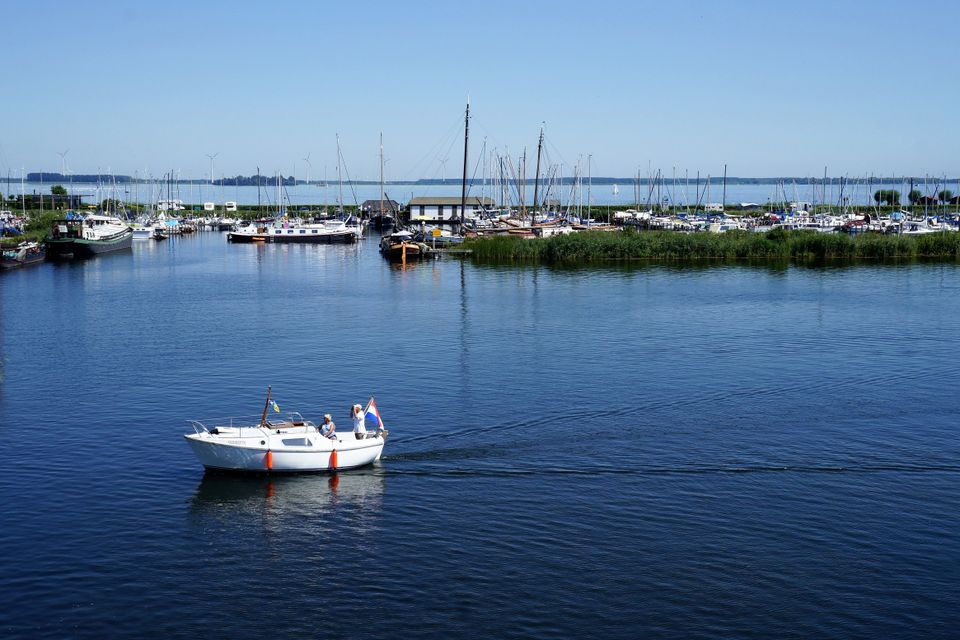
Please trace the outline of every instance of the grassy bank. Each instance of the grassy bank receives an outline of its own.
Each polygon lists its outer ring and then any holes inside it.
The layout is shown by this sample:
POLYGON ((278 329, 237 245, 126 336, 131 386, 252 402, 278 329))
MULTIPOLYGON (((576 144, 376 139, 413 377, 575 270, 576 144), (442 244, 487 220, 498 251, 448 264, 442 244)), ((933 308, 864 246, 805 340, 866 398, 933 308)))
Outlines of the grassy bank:
POLYGON ((792 231, 776 230, 765 233, 743 231, 720 234, 702 233, 691 234, 668 231, 635 232, 631 231, 590 232, 534 239, 500 236, 470 240, 464 247, 472 249, 472 258, 480 261, 497 262, 524 261, 549 263, 642 260, 672 261, 706 259, 744 259, 813 260, 850 259, 907 259, 922 258, 957 259, 960 255, 960 233, 951 232, 912 236, 900 236, 869 233, 852 236, 844 234, 825 234, 812 231, 792 231))

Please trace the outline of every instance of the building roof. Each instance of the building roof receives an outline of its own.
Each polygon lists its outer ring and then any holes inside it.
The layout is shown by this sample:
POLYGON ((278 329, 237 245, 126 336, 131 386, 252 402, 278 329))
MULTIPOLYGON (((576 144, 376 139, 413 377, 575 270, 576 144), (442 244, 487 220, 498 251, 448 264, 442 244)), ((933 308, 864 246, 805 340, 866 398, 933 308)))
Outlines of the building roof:
MULTIPOLYGON (((444 205, 459 206, 461 203, 461 196, 455 196, 451 197, 418 197, 412 198, 409 202, 409 206, 433 206, 444 205)), ((483 198, 471 196, 466 198, 466 205, 491 207, 495 205, 493 198, 483 198)))

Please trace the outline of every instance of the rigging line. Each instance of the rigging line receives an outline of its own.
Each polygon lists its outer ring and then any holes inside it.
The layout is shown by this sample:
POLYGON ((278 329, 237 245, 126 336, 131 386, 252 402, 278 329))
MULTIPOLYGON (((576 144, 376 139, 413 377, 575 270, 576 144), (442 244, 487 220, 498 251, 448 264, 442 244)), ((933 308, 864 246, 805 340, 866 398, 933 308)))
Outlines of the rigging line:
POLYGON ((478 154, 477 162, 475 164, 473 172, 467 184, 467 194, 469 197, 471 187, 472 187, 475 180, 478 172, 484 159, 482 155, 478 154))
POLYGON ((427 163, 428 159, 436 156, 437 150, 462 129, 462 120, 459 116, 446 131, 423 156, 412 165, 410 171, 406 177, 407 180, 422 178, 422 175, 414 175, 414 172, 427 163))
POLYGON ((483 125, 482 120, 478 120, 477 116, 471 113, 471 127, 475 127, 483 132, 489 140, 494 143, 494 149, 500 145, 496 135, 483 125))
POLYGON ((565 165, 569 165, 572 166, 572 163, 568 162, 557 146, 553 144, 550 138, 545 136, 545 141, 547 146, 552 147, 557 154, 561 163, 565 165))
POLYGON ((359 205, 354 188, 354 186, 347 167, 345 157, 343 156, 342 149, 338 145, 338 151, 343 168, 343 170, 346 175, 348 183, 354 202, 355 206, 359 208, 359 205))

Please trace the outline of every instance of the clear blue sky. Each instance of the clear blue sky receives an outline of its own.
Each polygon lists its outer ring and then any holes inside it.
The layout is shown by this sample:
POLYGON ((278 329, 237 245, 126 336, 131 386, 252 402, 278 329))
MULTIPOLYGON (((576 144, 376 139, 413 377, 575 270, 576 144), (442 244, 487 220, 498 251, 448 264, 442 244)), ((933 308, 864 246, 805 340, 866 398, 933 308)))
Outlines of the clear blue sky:
POLYGON ((522 1, 450 2, 69 2, 34 0, 9 3, 2 9, 3 91, 0 101, 0 171, 59 171, 63 150, 71 172, 161 173, 174 168, 186 176, 205 177, 210 169, 206 154, 217 153, 214 174, 293 173, 303 179, 309 152, 313 178, 335 174, 337 131, 353 178, 376 178, 378 133, 384 132, 388 179, 440 177, 444 156, 446 177, 459 176, 462 149, 456 128, 469 93, 473 111, 471 149, 474 161, 485 136, 489 147, 534 154, 540 122, 545 122, 551 161, 569 164, 592 153, 594 175, 625 176, 647 168, 720 174, 726 162, 735 176, 820 175, 827 164, 832 175, 960 174, 960 81, 960 2, 606 2, 522 1))

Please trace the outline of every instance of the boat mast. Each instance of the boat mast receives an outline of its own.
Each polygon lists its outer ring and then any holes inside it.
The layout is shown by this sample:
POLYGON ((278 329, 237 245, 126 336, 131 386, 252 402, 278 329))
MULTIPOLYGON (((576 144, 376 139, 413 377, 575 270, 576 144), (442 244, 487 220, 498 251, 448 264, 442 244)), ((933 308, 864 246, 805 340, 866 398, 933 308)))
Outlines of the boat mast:
POLYGON ((587 218, 588 220, 592 218, 591 211, 592 213, 592 154, 588 154, 588 187, 587 210, 587 218))
POLYGON ((380 202, 379 215, 382 223, 384 211, 384 166, 383 153, 382 132, 380 132, 380 148, 379 146, 380 154, 380 202))
POLYGON ((726 185, 727 173, 727 163, 724 166, 723 183, 722 192, 722 196, 721 209, 725 212, 726 185))
POLYGON ((272 386, 268 385, 268 391, 266 400, 262 415, 260 426, 262 428, 266 427, 267 419, 266 420, 271 397, 271 387, 272 386))
POLYGON ((533 208, 531 216, 531 226, 535 225, 536 214, 538 207, 538 198, 539 178, 542 150, 544 137, 543 126, 541 128, 538 143, 537 160, 535 178, 535 184, 533 204, 533 208))
POLYGON ((337 154, 338 191, 338 213, 342 218, 343 210, 342 184, 341 165, 341 158, 339 138, 339 134, 336 134, 337 154))
MULTIPOLYGON (((466 198, 467 186, 468 154, 469 128, 470 106, 468 95, 465 116, 465 123, 463 169, 462 178, 461 203, 459 217, 459 223, 462 231, 462 222, 465 217, 466 198)), ((457 216, 453 216, 456 224, 458 221, 457 216)))

